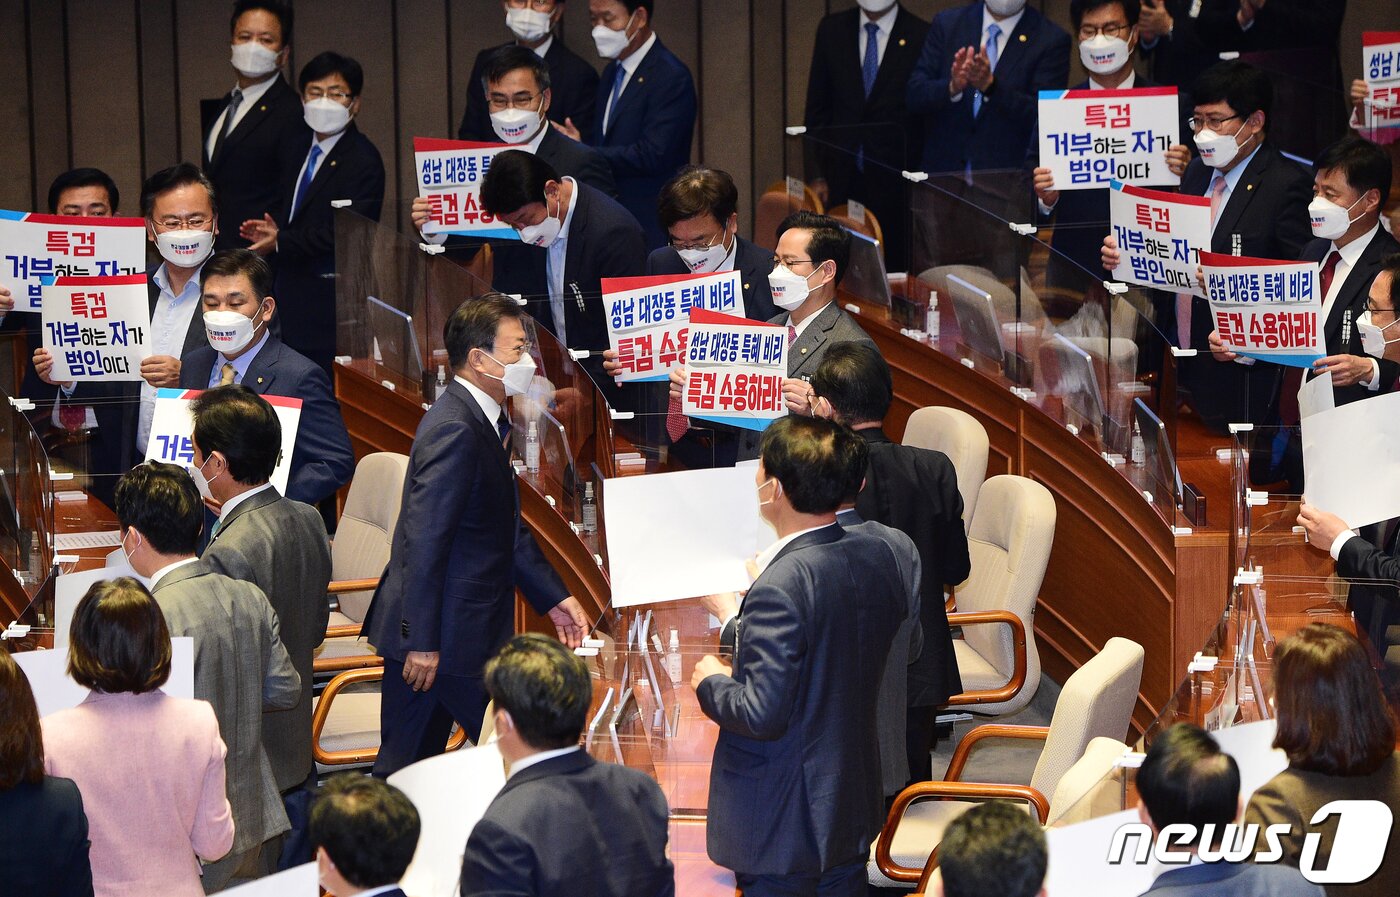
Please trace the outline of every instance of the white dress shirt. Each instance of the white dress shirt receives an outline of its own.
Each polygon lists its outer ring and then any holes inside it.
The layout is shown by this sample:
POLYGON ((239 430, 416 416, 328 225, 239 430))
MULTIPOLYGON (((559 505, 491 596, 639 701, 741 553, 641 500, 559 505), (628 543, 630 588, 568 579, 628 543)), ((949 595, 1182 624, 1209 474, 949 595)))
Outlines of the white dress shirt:
POLYGON ((568 182, 572 187, 569 203, 558 238, 547 248, 547 281, 550 294, 550 305, 556 328, 556 336, 559 342, 567 346, 566 324, 564 310, 564 287, 567 244, 573 214, 577 206, 578 184, 573 178, 567 176, 562 179, 568 182))
POLYGON ((859 17, 858 34, 858 59, 863 63, 867 49, 868 39, 866 25, 874 23, 877 27, 876 37, 877 45, 877 61, 882 64, 894 22, 897 16, 899 8, 898 4, 893 4, 888 11, 873 19, 864 13, 859 17))
POLYGON ((454 380, 465 388, 472 396, 485 415, 488 421, 495 427, 502 411, 502 405, 474 384, 460 376, 454 375, 454 380))
POLYGON ((195 563, 197 559, 195 556, 176 561, 161 568, 154 572, 148 581, 148 588, 154 588, 165 575, 179 568, 195 563))
POLYGON ((553 32, 551 31, 545 38, 543 42, 538 47, 528 48, 538 56, 543 59, 548 52, 552 45, 553 39, 553 32))
MULTIPOLYGON (((320 147, 321 151, 311 172, 311 176, 313 179, 335 146, 347 131, 343 130, 323 139, 313 138, 313 145, 320 147)), ((302 179, 306 176, 307 164, 310 160, 311 150, 309 147, 307 153, 296 179, 292 204, 288 210, 297 209, 297 201, 301 191, 302 179)))
POLYGON ((578 745, 572 745, 564 748, 542 751, 521 759, 510 765, 507 778, 512 777, 523 770, 544 761, 582 750, 578 745))
POLYGON ((799 323, 795 323, 790 313, 786 323, 794 328, 795 332, 794 341, 801 336, 810 323, 822 314, 831 303, 829 302, 817 311, 805 318, 799 323))
POLYGON ((400 890, 400 884, 391 884, 380 886, 357 892, 349 897, 376 897, 379 895, 386 894, 393 891, 400 890))
POLYGON ((233 510, 241 503, 255 495, 273 488, 271 483, 269 482, 232 497, 223 503, 220 510, 218 521, 221 527, 233 510))
MULTIPOLYGON (((1024 14, 1024 7, 1020 12, 998 21, 984 5, 984 10, 981 34, 978 49, 985 48, 989 41, 988 30, 994 23, 1001 29, 996 41, 996 61, 991 67, 994 73, 1007 46, 1011 33, 1015 30, 1024 14)), ((961 90, 950 98, 952 102, 957 102, 964 96, 961 90)))
MULTIPOLYGON (((763 573, 781 551, 791 542, 802 535, 822 529, 833 524, 823 524, 819 526, 801 530, 780 538, 757 555, 754 560, 760 576, 763 573)), ((727 626, 738 614, 737 609, 734 614, 728 615, 721 623, 721 629, 727 626)), ((740 600, 740 605, 743 599, 741 595, 740 600)))
MULTIPOLYGON (((242 99, 236 111, 230 132, 237 127, 252 107, 257 104, 276 79, 280 77, 280 71, 276 71, 261 81, 242 89, 242 99)), ((225 95, 225 107, 216 119, 206 139, 206 154, 212 158, 219 136, 223 131, 225 118, 227 113, 227 103, 232 91, 225 95)))
MULTIPOLYGON (((654 31, 643 44, 632 54, 619 62, 624 72, 622 87, 617 96, 619 102, 633 75, 658 38, 654 31)), ((612 84, 608 84, 607 88, 609 92, 603 123, 603 132, 606 133, 610 123, 613 103, 612 90, 612 84)))
MULTIPOLYGON (((151 278, 160 292, 152 315, 151 334, 151 354, 181 358, 185 338, 194 317, 201 306, 201 274, 203 265, 197 268, 177 297, 171 290, 167 264, 163 262, 151 278)), ((150 433, 157 390, 142 380, 136 448, 140 457, 145 456, 150 433)))
MULTIPOLYGON (((1339 252, 1340 258, 1333 275, 1328 291, 1323 298, 1320 320, 1326 323, 1332 307, 1348 275, 1379 230, 1379 222, 1370 231, 1339 248, 1334 240, 1328 248, 1320 265, 1325 265, 1327 259, 1333 251, 1339 252)), ((1359 382, 1369 390, 1376 391, 1379 386, 1379 367, 1376 358, 1370 358, 1372 375, 1367 379, 1359 382)))

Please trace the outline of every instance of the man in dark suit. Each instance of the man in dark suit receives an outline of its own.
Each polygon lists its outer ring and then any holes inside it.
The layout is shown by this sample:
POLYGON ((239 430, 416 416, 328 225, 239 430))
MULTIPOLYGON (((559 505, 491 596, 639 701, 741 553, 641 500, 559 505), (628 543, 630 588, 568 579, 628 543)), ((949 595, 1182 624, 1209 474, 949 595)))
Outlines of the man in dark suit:
POLYGON ((394 533, 390 559, 362 629, 385 662, 381 716, 382 742, 373 772, 383 778, 416 761, 442 752, 454 720, 475 741, 487 702, 481 676, 485 663, 512 635, 517 585, 536 610, 552 619, 561 639, 576 647, 589 625, 583 610, 545 560, 520 515, 517 482, 503 443, 511 424, 503 406, 507 397, 525 394, 535 372, 519 306, 505 296, 490 294, 463 302, 448 319, 444 337, 454 378, 420 423, 411 452, 400 518, 394 533))
POLYGON ((940 13, 931 24, 919 61, 909 79, 907 101, 911 113, 925 116, 924 171, 936 173, 1018 168, 1023 164, 1036 120, 1039 91, 1064 88, 1068 82, 1069 35, 1021 0, 979 1, 940 13))
POLYGON ((812 376, 811 387, 818 396, 815 413, 850 426, 868 443, 869 461, 855 507, 861 518, 891 526, 912 538, 922 560, 920 619, 923 648, 908 668, 907 711, 907 761, 912 781, 932 779, 931 752, 937 743, 935 723, 938 708, 962 689, 946 613, 945 590, 965 581, 970 571, 969 548, 962 519, 963 505, 952 463, 941 452, 893 443, 883 432, 880 426, 892 402, 892 379, 888 365, 872 344, 851 342, 832 345, 812 376))
POLYGON ((611 60, 604 70, 597 86, 594 128, 586 131, 576 125, 560 127, 568 136, 594 146, 610 164, 617 184, 619 201, 641 223, 649 250, 667 242, 655 218, 656 198, 665 182, 689 160, 697 109, 696 93, 690 70, 657 39, 652 27, 654 0, 590 0, 590 20, 600 57, 611 60))
POLYGON ((203 166, 221 198, 217 249, 240 245, 240 228, 243 221, 281 212, 280 175, 289 167, 301 163, 309 137, 299 96, 280 75, 289 57, 292 35, 292 9, 278 0, 239 0, 234 6, 230 24, 232 39, 232 64, 237 75, 235 86, 227 96, 200 101, 203 166))
POLYGON ((353 476, 354 456, 347 431, 329 381, 324 371, 266 330, 279 306, 270 291, 272 275, 268 264, 251 251, 239 249, 219 253, 205 265, 202 275, 202 309, 207 318, 209 341, 183 357, 179 384, 182 389, 202 390, 232 383, 241 383, 260 395, 276 395, 303 400, 286 490, 288 499, 314 505, 333 496, 353 476))
MULTIPOLYGON (((483 90, 483 80, 487 81, 492 57, 504 48, 516 48, 530 52, 543 62, 547 76, 544 87, 553 93, 543 112, 550 121, 571 125, 583 133, 590 133, 593 126, 598 80, 598 73, 591 64, 565 46, 559 25, 565 10, 565 0, 502 0, 507 26, 516 37, 514 42, 482 50, 476 57, 468 83, 466 107, 458 131, 458 139, 472 141, 494 141, 502 138, 492 125, 491 113, 497 111, 489 106, 487 92, 483 90)), ((576 173, 561 168, 566 173, 585 179, 576 173)))
POLYGON ((820 20, 817 31, 809 75, 804 122, 810 139, 839 148, 840 152, 820 153, 814 161, 819 195, 825 182, 824 202, 830 207, 854 198, 863 203, 881 225, 887 269, 901 271, 908 265, 908 192, 900 171, 918 169, 922 152, 922 122, 907 111, 906 85, 923 48, 930 25, 893 0, 862 0, 859 8, 833 13, 820 20))
POLYGON ((308 62, 300 72, 299 83, 306 119, 314 125, 307 155, 281 172, 279 214, 270 211, 240 223, 241 234, 259 255, 275 255, 276 294, 285 298, 279 316, 281 335, 291 347, 320 365, 329 377, 336 348, 335 244, 333 200, 349 200, 356 214, 379 221, 385 185, 384 165, 376 147, 358 129, 354 121, 360 109, 364 72, 354 59, 326 51, 308 62))
POLYGON ((597 762, 578 746, 592 698, 592 684, 586 664, 562 644, 536 633, 515 636, 485 667, 485 686, 494 704, 498 748, 509 766, 507 781, 469 835, 462 863, 461 896, 510 894, 533 897, 671 897, 675 894, 674 869, 666 854, 669 813, 665 796, 652 777, 624 766, 597 762), (596 858, 601 861, 578 864, 578 858, 596 858))
POLYGON ((282 794, 292 828, 280 868, 311 859, 309 848, 302 842, 310 793, 305 789, 314 776, 311 742, 312 667, 315 648, 323 641, 330 611, 325 595, 331 572, 329 545, 322 517, 315 509, 281 496, 269 481, 280 451, 281 428, 272 406, 246 386, 228 385, 206 391, 192 402, 194 463, 191 473, 207 502, 218 507, 219 519, 200 559, 214 572, 255 584, 267 597, 279 619, 281 638, 301 679, 301 695, 292 709, 265 712, 262 737, 278 789, 282 794))
POLYGON ((352 897, 371 893, 378 897, 404 897, 404 892, 396 886, 407 870, 415 854, 421 830, 420 817, 412 802, 398 789, 378 779, 344 772, 330 778, 320 789, 311 808, 309 835, 314 846, 320 885, 334 897, 352 897))
POLYGON ((721 726, 711 769, 707 845, 711 860, 735 871, 740 890, 749 897, 771 894, 863 895, 869 847, 884 822, 875 701, 891 646, 906 612, 907 592, 886 542, 863 532, 843 530, 834 518, 847 488, 866 466, 866 444, 850 430, 820 419, 790 416, 775 421, 764 433, 756 478, 761 513, 775 527, 780 539, 757 558, 758 575, 745 598, 736 623, 736 647, 732 668, 712 655, 698 661, 692 680, 703 712, 721 726))
POLYGON ((195 557, 206 510, 187 471, 174 465, 158 463, 136 466, 118 482, 114 504, 128 561, 148 584, 173 636, 192 636, 195 640, 195 696, 212 704, 227 751, 225 759, 227 789, 235 826, 235 840, 225 858, 203 866, 203 885, 210 893, 225 889, 235 878, 256 878, 261 871, 255 861, 264 842, 288 830, 289 824, 263 744, 263 710, 288 710, 301 696, 300 679, 280 639, 278 619, 265 595, 254 585, 216 574, 195 557))

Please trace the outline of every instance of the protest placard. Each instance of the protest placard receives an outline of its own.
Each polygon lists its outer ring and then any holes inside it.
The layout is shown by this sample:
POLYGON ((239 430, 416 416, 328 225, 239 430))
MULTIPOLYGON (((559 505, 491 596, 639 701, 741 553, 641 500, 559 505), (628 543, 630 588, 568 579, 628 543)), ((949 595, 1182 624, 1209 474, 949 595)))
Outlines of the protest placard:
POLYGON ((782 382, 786 376, 787 328, 782 325, 756 323, 743 318, 693 308, 690 315, 690 331, 686 357, 687 381, 683 397, 683 413, 688 416, 748 429, 762 430, 773 420, 786 414, 782 393, 782 382))
POLYGON ((1352 125, 1367 139, 1382 145, 1393 143, 1400 139, 1400 31, 1386 32, 1363 32, 1362 75, 1368 87, 1368 97, 1354 113, 1352 125))
POLYGON ((1215 327, 1226 346, 1243 355, 1290 366, 1307 367, 1325 354, 1320 318, 1322 298, 1318 285, 1318 266, 1311 262, 1281 261, 1203 252, 1200 258, 1215 327))
POLYGON ((112 277, 60 277, 42 288, 42 345, 53 357, 52 379, 59 382, 139 381, 141 360, 150 355, 150 302, 146 275, 136 274, 112 277))
POLYGON ((601 282, 610 346, 616 352, 623 371, 616 379, 620 382, 665 381, 672 369, 685 363, 691 309, 699 309, 727 313, 739 311, 742 288, 740 272, 732 271, 722 273, 604 278, 601 282))
POLYGON ((1180 178, 1168 169, 1164 153, 1181 140, 1176 87, 1155 87, 1121 90, 1047 90, 1039 92, 1039 165, 1051 169, 1056 190, 1063 191, 1108 187, 1114 181, 1139 186, 1179 184, 1180 178))
POLYGON ((462 235, 480 238, 516 238, 516 231, 483 210, 480 205, 480 187, 494 157, 499 152, 521 147, 501 144, 414 137, 416 179, 420 196, 430 203, 429 220, 422 229, 423 234, 443 234, 462 235))
MULTIPOLYGON (((203 391, 161 388, 157 392, 145 461, 154 460, 189 467, 195 463, 192 439, 193 421, 189 403, 203 391)), ((261 396, 272 405, 281 426, 281 449, 270 482, 285 495, 302 405, 302 399, 268 395, 261 396)))
POLYGON ((1121 259, 1111 274, 1117 281, 1205 296, 1195 277, 1200 253, 1209 250, 1211 234, 1210 202, 1207 197, 1161 192, 1114 182, 1111 186, 1110 205, 1111 231, 1116 240, 1121 259))
POLYGON ((17 311, 41 311, 42 287, 47 279, 66 276, 87 277, 108 277, 142 274, 145 268, 146 229, 144 219, 137 218, 61 216, 0 210, 0 281, 11 288, 17 311))

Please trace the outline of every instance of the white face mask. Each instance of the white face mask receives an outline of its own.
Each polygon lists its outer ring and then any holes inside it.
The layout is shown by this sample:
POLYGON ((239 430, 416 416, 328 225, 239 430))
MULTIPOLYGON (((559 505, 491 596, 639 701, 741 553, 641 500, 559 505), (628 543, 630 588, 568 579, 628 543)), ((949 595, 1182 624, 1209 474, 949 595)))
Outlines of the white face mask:
POLYGON ((483 372, 485 376, 498 380, 503 383, 507 397, 526 395, 533 381, 537 367, 533 358, 528 354, 522 354, 521 358, 508 364, 501 361, 489 353, 484 353, 493 361, 503 368, 503 376, 498 376, 483 372))
POLYGON ((539 224, 531 225, 518 229, 518 235, 521 242, 543 248, 547 248, 557 240, 562 228, 562 220, 548 214, 548 197, 546 197, 546 216, 539 224))
POLYGON ((894 5, 892 0, 858 0, 859 7, 866 12, 871 14, 882 13, 888 10, 894 5))
POLYGON ((521 41, 531 42, 539 40, 549 33, 551 26, 550 15, 545 13, 526 8, 520 9, 512 8, 506 10, 506 26, 521 41))
POLYGON ((728 233, 722 232, 718 241, 713 245, 704 249, 677 249, 678 253, 693 273, 714 273, 729 255, 733 248, 725 248, 724 240, 728 233))
POLYGON ((1383 357, 1385 353, 1385 347, 1391 343, 1400 342, 1400 337, 1387 340, 1384 332, 1394 325, 1396 321, 1382 327, 1374 325, 1371 321, 1371 311, 1363 311, 1357 320, 1357 326, 1362 339, 1363 350, 1369 355, 1379 358, 1383 357))
POLYGON ((629 17, 622 30, 614 30, 601 23, 593 28, 591 33, 600 56, 605 59, 616 59, 626 48, 632 37, 627 31, 635 15, 635 11, 629 17))
MULTIPOLYGON (((239 312, 230 310, 205 312, 203 318, 208 342, 213 349, 227 358, 240 352, 252 342, 260 321, 248 317, 239 312)), ((257 311, 262 312, 261 303, 257 311)))
POLYGON ((278 53, 269 49, 256 41, 233 44, 231 48, 231 64, 239 72, 247 77, 254 78, 266 75, 276 70, 278 66, 278 53))
POLYGON ((348 107, 327 97, 321 97, 304 103, 304 120, 308 127, 318 134, 331 135, 339 133, 347 127, 352 117, 348 107))
POLYGON ((509 144, 523 144, 536 133, 543 120, 542 110, 544 97, 540 97, 540 110, 509 108, 489 114, 493 130, 502 142, 509 144))
MULTIPOLYGON (((142 546, 142 542, 139 537, 134 547, 128 550, 125 539, 127 534, 120 535, 120 543, 127 565, 131 567, 131 555, 142 546)), ((129 528, 127 532, 132 532, 129 528)))
POLYGON ((756 487, 756 491, 760 497, 759 503, 760 507, 770 505, 775 501, 778 496, 778 489, 774 488, 773 498, 766 500, 761 499, 762 490, 769 485, 777 482, 775 478, 771 477, 756 487))
POLYGON ((1240 148, 1236 138, 1246 125, 1243 121, 1233 136, 1220 134, 1207 127, 1194 135, 1194 141, 1200 153, 1203 164, 1216 169, 1228 166, 1237 156, 1240 148))
MULTIPOLYGON (((213 481, 206 478, 203 472, 203 466, 208 464, 212 457, 212 453, 206 460, 203 465, 188 468, 190 474, 196 486, 201 497, 206 501, 213 501, 215 500, 210 489, 210 483, 213 481)), ((216 480, 222 474, 216 474, 213 480, 216 480)))
POLYGON ((178 230, 156 234, 155 239, 159 253, 169 264, 184 268, 193 268, 202 264, 212 254, 214 235, 212 231, 194 230, 178 230))
POLYGON ((1089 40, 1080 42, 1081 60, 1086 70, 1098 74, 1110 74, 1118 71, 1127 63, 1130 53, 1128 42, 1118 37, 1110 37, 1101 33, 1089 40))
POLYGON ((1345 234, 1352 222, 1349 212, 1361 201, 1361 197, 1349 207, 1344 208, 1320 196, 1315 196, 1308 206, 1311 228, 1314 236, 1322 239, 1333 240, 1345 234))
POLYGON ((1025 6, 1025 0, 985 0, 985 4, 988 10, 994 15, 1003 18, 1020 12, 1025 6))
POLYGON ((777 307, 786 311, 793 311, 802 305, 811 293, 807 278, 790 271, 786 266, 778 264, 768 276, 773 301, 777 307))

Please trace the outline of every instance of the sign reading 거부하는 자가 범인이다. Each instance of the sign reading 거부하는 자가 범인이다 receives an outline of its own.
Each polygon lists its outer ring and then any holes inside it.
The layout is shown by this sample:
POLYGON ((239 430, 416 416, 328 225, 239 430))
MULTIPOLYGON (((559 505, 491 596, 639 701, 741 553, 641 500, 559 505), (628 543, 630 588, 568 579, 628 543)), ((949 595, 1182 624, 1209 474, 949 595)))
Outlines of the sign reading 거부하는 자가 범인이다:
POLYGON ((773 420, 786 414, 781 385, 787 374, 787 326, 757 323, 744 318, 696 309, 691 311, 689 339, 686 358, 687 380, 683 394, 682 411, 686 416, 762 431, 773 420))
MULTIPOLYGON (((145 459, 174 464, 188 468, 193 466, 194 454, 192 440, 193 420, 189 405, 203 390, 160 388, 157 393, 145 459)), ((272 406, 281 427, 281 449, 270 481, 280 493, 285 495, 303 401, 297 398, 269 395, 262 395, 264 399, 272 406)))
POLYGON ((139 381, 141 360, 150 355, 150 312, 147 278, 140 274, 112 277, 61 277, 42 287, 42 346, 49 351, 53 361, 51 377, 58 382, 139 381))
POLYGON ((729 313, 737 310, 742 289, 739 271, 722 273, 608 278, 602 280, 603 301, 611 348, 617 352, 622 371, 616 379, 620 382, 666 381, 671 370, 685 363, 690 326, 690 310, 695 309, 729 313))
POLYGON ((512 145, 414 137, 416 180, 420 197, 429 201, 429 219, 422 229, 425 235, 447 234, 486 238, 516 238, 516 231, 482 209, 480 202, 481 185, 495 155, 502 151, 523 148, 512 145))
POLYGON ((1211 237, 1210 200, 1206 197, 1169 193, 1115 183, 1110 192, 1110 210, 1111 232, 1117 243, 1121 262, 1111 271, 1114 279, 1128 283, 1205 296, 1195 277, 1201 252, 1209 250, 1211 237))
POLYGON ((1180 123, 1176 87, 1158 87, 1122 90, 1071 90, 1041 91, 1039 95, 1039 165, 1051 169, 1056 191, 1105 188, 1115 181, 1136 186, 1173 186, 1181 179, 1168 168, 1164 153, 1180 141, 1180 123))
POLYGON ((16 311, 36 312, 41 310, 43 284, 56 277, 108 277, 143 274, 145 266, 146 232, 144 219, 131 218, 60 216, 0 210, 0 281, 11 288, 16 311))

